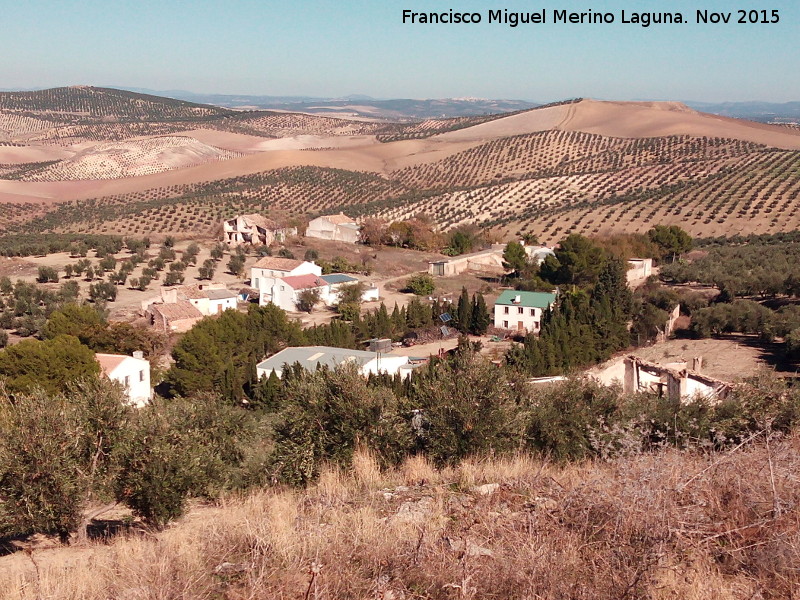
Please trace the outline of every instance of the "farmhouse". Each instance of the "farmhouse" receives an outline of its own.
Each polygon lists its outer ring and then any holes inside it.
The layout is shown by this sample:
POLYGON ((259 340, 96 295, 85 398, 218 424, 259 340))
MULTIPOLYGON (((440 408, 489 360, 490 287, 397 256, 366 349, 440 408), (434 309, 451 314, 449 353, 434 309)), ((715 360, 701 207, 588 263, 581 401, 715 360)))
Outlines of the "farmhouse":
POLYGON ((318 277, 323 273, 321 267, 312 262, 278 257, 263 257, 253 265, 251 269, 250 286, 259 291, 259 305, 264 305, 273 301, 272 295, 276 284, 281 278, 303 275, 314 275, 318 277))
MULTIPOLYGON (((358 283, 358 279, 349 275, 341 273, 331 273, 333 274, 324 275, 320 278, 325 282, 327 287, 323 293, 323 300, 327 305, 334 306, 338 304, 342 286, 358 283)), ((364 290, 361 296, 361 302, 377 301, 379 298, 379 290, 377 286, 373 284, 365 284, 364 290)))
POLYGON ((552 293, 532 292, 509 290, 504 290, 498 298, 494 306, 494 327, 528 333, 539 333, 541 326, 541 318, 544 310, 550 307, 556 300, 556 294, 552 293))
POLYGON ((237 309, 238 293, 228 290, 222 283, 209 283, 192 286, 180 286, 160 289, 160 296, 143 301, 142 307, 151 324, 167 332, 183 332, 189 329, 204 316, 218 314, 228 309, 237 309))
POLYGON ((195 307, 204 316, 218 314, 227 309, 235 309, 237 305, 237 293, 229 290, 221 283, 210 283, 191 286, 179 286, 172 288, 161 288, 161 299, 163 303, 175 303, 183 301, 187 301, 195 307))
POLYGON ((335 215, 320 216, 310 221, 306 231, 306 237, 310 237, 351 243, 355 243, 359 242, 360 227, 352 218, 342 213, 335 215))
POLYGON ((233 246, 242 244, 269 245, 274 242, 284 242, 289 235, 297 235, 297 229, 280 226, 277 222, 258 214, 248 214, 238 216, 223 221, 223 239, 229 245, 233 246))
POLYGON ((282 376, 284 365, 291 365, 298 363, 307 370, 312 372, 322 365, 332 369, 339 365, 346 364, 355 364, 361 374, 365 375, 381 373, 395 374, 408 371, 409 358, 405 356, 395 356, 373 352, 323 346, 306 346, 304 347, 289 347, 257 364, 256 369, 259 379, 263 376, 268 377, 274 372, 278 378, 282 376))
MULTIPOLYGON (((356 278, 343 274, 337 273, 319 276, 314 274, 296 275, 275 279, 270 288, 262 288, 260 297, 262 305, 270 302, 287 311, 297 311, 300 292, 311 289, 317 290, 321 302, 329 306, 338 304, 342 286, 359 282, 356 278)), ((369 285, 362 293, 362 301, 378 300, 378 287, 369 285)))
POLYGON ((188 300, 184 300, 174 303, 153 303, 148 306, 145 312, 151 326, 153 326, 167 333, 174 332, 185 332, 192 328, 204 315, 193 305, 188 300))
POLYGON ((142 351, 136 351, 132 356, 97 353, 95 357, 104 375, 113 381, 117 381, 124 387, 126 395, 130 404, 138 408, 143 406, 149 402, 152 396, 152 389, 150 383, 150 362, 144 359, 142 351))

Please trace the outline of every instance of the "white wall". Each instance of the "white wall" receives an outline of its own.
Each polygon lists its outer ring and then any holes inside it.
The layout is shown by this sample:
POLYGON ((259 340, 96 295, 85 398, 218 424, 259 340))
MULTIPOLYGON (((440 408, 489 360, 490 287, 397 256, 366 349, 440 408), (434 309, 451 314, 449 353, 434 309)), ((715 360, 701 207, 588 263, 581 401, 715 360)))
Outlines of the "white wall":
POLYGON ((251 267, 251 287, 260 290, 267 290, 273 286, 276 280, 288 276, 311 274, 321 276, 321 267, 312 262, 305 261, 294 269, 290 271, 285 271, 273 269, 268 269, 251 267))
POLYGON ((523 327, 527 332, 539 332, 542 314, 542 309, 519 306, 499 305, 494 305, 494 326, 503 329, 517 330, 519 322, 522 321, 523 327), (508 313, 505 312, 508 308, 508 313), (520 315, 520 308, 522 312, 520 315))
POLYGON ((384 372, 393 375, 397 373, 401 365, 407 364, 409 360, 407 356, 401 356, 381 355, 380 358, 373 359, 368 362, 362 367, 361 371, 363 375, 376 374, 380 372, 384 372))
POLYGON ((208 304, 209 315, 217 314, 228 309, 237 309, 237 300, 236 296, 231 298, 219 299, 209 299, 208 304))
POLYGON ((131 357, 127 357, 108 375, 111 380, 120 382, 126 390, 126 393, 131 404, 137 407, 141 407, 148 403, 152 396, 152 391, 150 383, 150 364, 148 360, 131 357))

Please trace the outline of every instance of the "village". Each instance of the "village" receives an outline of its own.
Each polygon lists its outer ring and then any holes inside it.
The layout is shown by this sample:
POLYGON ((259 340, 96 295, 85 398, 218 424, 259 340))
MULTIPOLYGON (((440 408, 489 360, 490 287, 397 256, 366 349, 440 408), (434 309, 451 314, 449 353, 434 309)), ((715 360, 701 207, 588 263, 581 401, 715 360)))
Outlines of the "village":
MULTIPOLYGON (((183 335, 203 319, 214 318, 228 310, 244 310, 250 305, 279 307, 307 328, 327 324, 353 314, 371 310, 404 308, 413 300, 455 307, 461 291, 486 301, 488 324, 479 335, 469 335, 489 360, 501 365, 510 347, 540 333, 542 317, 557 299, 558 287, 551 292, 517 290, 503 286, 512 266, 503 258, 508 244, 493 243, 484 248, 450 257, 433 253, 365 246, 359 221, 341 213, 311 219, 301 237, 296 227, 287 227, 259 214, 240 215, 222 222, 222 240, 201 246, 190 240, 164 240, 157 256, 166 275, 163 280, 137 286, 149 274, 147 265, 129 275, 128 286, 115 286, 114 301, 107 304, 112 319, 148 328, 169 339, 183 335), (166 269, 166 260, 189 256, 179 278, 169 279, 176 271, 166 269), (226 273, 216 266, 226 251, 231 256, 226 273), (407 283, 418 277, 424 288, 412 291, 407 283), (303 259, 294 257, 304 250, 303 259)), ((329 368, 354 363, 364 375, 381 373, 405 378, 430 359, 452 351, 467 330, 453 327, 455 316, 443 311, 426 330, 410 330, 397 339, 366 339, 358 349, 316 346, 287 348, 257 361, 257 377, 280 374, 284 365, 297 363, 312 371, 322 364, 329 368)), ((701 371, 702 358, 685 353, 656 364, 622 354, 606 366, 593 368, 588 374, 607 385, 621 384, 626 392, 655 391, 675 398, 722 397, 729 384, 701 371)), ((144 359, 140 350, 128 356, 99 353, 96 358, 104 374, 124 387, 132 405, 141 406, 151 399, 157 381, 151 382, 150 360, 161 374, 172 359, 165 354, 144 359)), ((626 275, 627 286, 636 289, 657 273, 651 258, 629 258, 626 275)), ((526 264, 536 267, 555 254, 553 248, 519 241, 526 264)), ((63 253, 31 259, 40 274, 42 269, 71 270, 63 253)), ((667 341, 681 313, 676 303, 656 339, 667 341)), ((124 265, 129 253, 122 249, 115 257, 115 263, 124 265)), ((545 384, 565 377, 535 377, 530 381, 545 384)), ((117 267, 111 266, 110 281, 117 267)))

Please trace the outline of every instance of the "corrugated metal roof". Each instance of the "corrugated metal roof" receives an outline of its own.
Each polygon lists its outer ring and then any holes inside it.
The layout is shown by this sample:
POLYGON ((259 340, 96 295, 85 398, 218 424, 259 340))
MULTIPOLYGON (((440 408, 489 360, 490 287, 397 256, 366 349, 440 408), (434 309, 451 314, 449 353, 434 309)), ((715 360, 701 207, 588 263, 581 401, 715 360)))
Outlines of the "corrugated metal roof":
POLYGON ((344 274, 340 273, 332 273, 334 274, 322 275, 321 277, 326 283, 331 284, 346 283, 357 282, 358 279, 349 275, 344 274))
POLYGON ((266 359, 257 365, 258 370, 282 370, 284 364, 292 365, 299 362, 306 370, 315 371, 319 365, 325 365, 331 368, 351 362, 361 366, 376 358, 376 353, 370 352, 333 347, 319 346, 308 346, 304 347, 289 347, 266 359))
POLYGON ((511 290, 504 290, 495 302, 496 305, 506 305, 545 309, 555 302, 556 295, 552 293, 534 292, 511 290), (518 296, 520 301, 515 301, 518 296))
POLYGON ((204 292, 210 300, 219 300, 238 297, 235 292, 225 289, 212 289, 210 290, 205 290, 204 292))

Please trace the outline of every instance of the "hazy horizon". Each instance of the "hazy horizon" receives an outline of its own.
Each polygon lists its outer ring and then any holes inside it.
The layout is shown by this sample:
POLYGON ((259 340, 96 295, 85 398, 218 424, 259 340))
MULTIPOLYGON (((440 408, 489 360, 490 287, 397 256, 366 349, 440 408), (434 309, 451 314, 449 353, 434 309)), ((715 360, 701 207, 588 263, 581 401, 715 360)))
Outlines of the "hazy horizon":
MULTIPOLYGON (((357 0, 338 6, 321 0, 308 0, 290 5, 261 0, 241 0, 233 5, 215 0, 200 0, 187 4, 122 0, 111 5, 94 0, 71 4, 34 0, 24 3, 0 1, 8 26, 0 42, 0 51, 10 59, 0 64, 0 88, 23 89, 86 85, 230 95, 341 97, 360 93, 378 99, 492 98, 548 102, 577 96, 621 100, 648 98, 714 103, 751 101, 780 103, 800 100, 800 79, 796 75, 800 9, 786 0, 777 0, 767 8, 780 11, 778 24, 695 24, 696 9, 736 13, 724 0, 708 0, 702 6, 679 0, 648 10, 681 11, 689 23, 642 26, 627 24, 522 24, 513 28, 504 24, 402 24, 402 11, 473 11, 485 14, 490 8, 529 12, 540 9, 588 10, 572 0, 538 7, 519 0, 509 0, 502 6, 489 7, 477 0, 463 0, 458 3, 427 2, 420 7, 392 0, 380 3, 357 0)), ((630 10, 623 3, 601 0, 591 8, 596 12, 630 10)))

